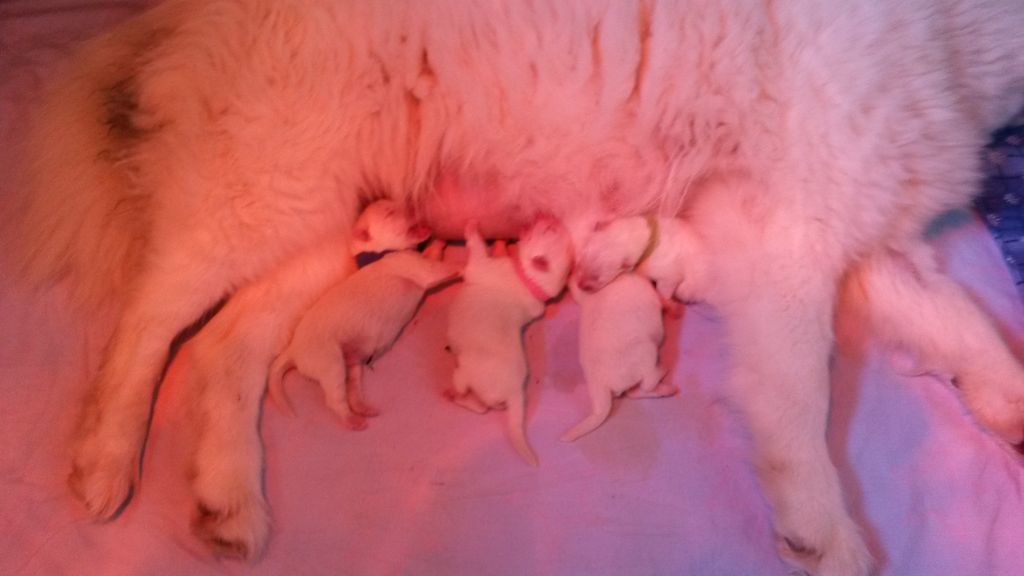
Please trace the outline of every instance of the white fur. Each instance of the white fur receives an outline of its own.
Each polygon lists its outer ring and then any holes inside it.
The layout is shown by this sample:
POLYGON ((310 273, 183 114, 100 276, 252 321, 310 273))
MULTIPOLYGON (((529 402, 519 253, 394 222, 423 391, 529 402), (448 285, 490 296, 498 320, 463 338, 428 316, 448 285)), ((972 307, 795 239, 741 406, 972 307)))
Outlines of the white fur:
POLYGON ((1024 369, 1000 336, 997 328, 984 314, 962 288, 939 272, 931 248, 921 243, 914 243, 901 250, 890 250, 867 259, 854 270, 847 281, 846 291, 851 301, 846 305, 860 307, 877 336, 896 349, 896 354, 909 354, 912 360, 894 364, 896 368, 910 374, 929 373, 956 384, 973 414, 983 425, 1010 445, 1019 445, 1024 439, 1024 369))
POLYGON ((704 291, 709 290, 706 278, 707 258, 693 229, 679 218, 658 217, 653 225, 645 217, 628 217, 600 224, 588 237, 577 258, 577 275, 580 287, 586 291, 598 291, 622 274, 640 267, 637 271, 653 281, 661 298, 666 301, 677 299, 683 301, 699 299, 704 291), (641 262, 649 245, 654 247, 641 262))
POLYGON ((283 377, 291 368, 320 383, 328 407, 351 429, 365 429, 365 416, 375 416, 378 412, 364 402, 361 391, 363 365, 379 357, 389 349, 417 310, 427 290, 456 278, 460 272, 452 265, 428 259, 410 248, 426 239, 416 229, 415 225, 393 202, 379 201, 369 206, 356 222, 353 252, 397 250, 362 268, 330 289, 302 316, 288 345, 271 366, 268 387, 269 395, 282 408, 291 411, 283 386, 283 377))
POLYGON ((517 256, 488 257, 484 243, 472 223, 466 233, 469 257, 464 274, 464 284, 451 302, 447 334, 449 350, 455 355, 457 364, 453 377, 451 399, 473 411, 484 412, 489 408, 504 407, 508 409, 508 430, 513 446, 529 464, 536 466, 538 462, 525 437, 525 387, 528 368, 522 341, 522 328, 543 314, 545 302, 532 293, 517 275, 512 258, 519 258, 525 274, 544 290, 548 298, 554 298, 563 290, 572 260, 571 242, 567 232, 558 222, 543 218, 520 238, 517 256), (547 262, 540 268, 532 261, 543 257, 547 262))
POLYGON ((661 302, 649 280, 639 275, 628 272, 620 275, 597 291, 589 295, 573 287, 572 291, 581 308, 579 327, 579 357, 593 407, 592 414, 561 436, 562 441, 573 441, 599 427, 610 415, 613 398, 628 392, 630 397, 669 397, 678 391, 675 387, 661 383, 666 373, 659 365, 659 349, 664 337, 664 332, 661 302))
MULTIPOLYGON (((133 486, 155 386, 173 336, 228 293, 223 338, 216 346, 237 351, 209 369, 245 378, 232 386, 259 391, 264 380, 237 361, 265 369, 300 309, 274 300, 306 302, 337 278, 329 273, 288 282, 288 261, 304 254, 313 268, 329 269, 312 250, 328 237, 348 234, 361 200, 379 194, 410 202, 442 235, 457 236, 473 217, 487 235, 507 234, 542 210, 567 220, 584 213, 686 215, 709 253, 710 300, 725 318, 735 363, 730 386, 752 432, 754 453, 785 555, 813 575, 865 575, 871 560, 848 514, 825 442, 832 318, 839 279, 860 261, 901 247, 941 210, 966 203, 978 180, 977 152, 988 135, 1024 103, 1024 13, 1015 0, 923 0, 854 2, 711 0, 567 0, 540 2, 281 0, 174 0, 86 45, 41 105, 32 135, 19 238, 27 276, 37 282, 66 277, 86 312, 102 301, 120 316, 83 414, 71 484, 93 515, 107 518, 124 503, 133 486)), ((969 404, 1010 438, 1024 417, 1014 400, 1019 364, 1001 355, 996 370, 959 359, 969 404)), ((952 302, 988 340, 996 338, 981 315, 942 280, 931 280, 918 292, 935 303, 952 302)))
POLYGON ((258 558, 270 532, 270 519, 262 488, 262 448, 259 433, 259 419, 264 389, 252 382, 266 382, 270 360, 286 346, 293 325, 291 320, 307 310, 321 294, 323 287, 333 285, 348 274, 353 266, 350 258, 338 257, 347 252, 351 244, 346 234, 327 239, 303 252, 262 282, 248 286, 236 293, 190 343, 194 388, 199 391, 194 425, 199 431, 192 464, 195 502, 192 525, 195 532, 216 553, 252 558, 258 558), (246 341, 238 339, 233 332, 240 323, 254 331, 246 341))

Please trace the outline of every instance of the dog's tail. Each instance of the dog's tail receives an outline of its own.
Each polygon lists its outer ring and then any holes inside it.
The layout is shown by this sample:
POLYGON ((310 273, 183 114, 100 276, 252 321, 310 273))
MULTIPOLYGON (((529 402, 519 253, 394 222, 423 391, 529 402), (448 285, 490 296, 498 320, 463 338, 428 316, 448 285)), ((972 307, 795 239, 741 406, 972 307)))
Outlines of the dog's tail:
POLYGON ((478 260, 487 258, 487 247, 478 230, 478 221, 472 220, 466 226, 464 233, 470 261, 478 260))
POLYGON ((523 457, 526 462, 532 466, 537 467, 539 464, 538 458, 530 446, 525 433, 525 393, 520 393, 517 398, 508 400, 508 430, 511 442, 516 451, 523 457))
POLYGON ((284 387, 284 377, 288 371, 292 369, 295 365, 290 353, 290 349, 285 349, 275 360, 272 364, 269 372, 267 390, 267 395, 279 410, 289 416, 294 416, 295 412, 286 391, 284 387))
POLYGON ((86 310, 122 305, 143 262, 150 221, 151 202, 148 192, 138 183, 132 168, 135 147, 154 129, 141 108, 136 77, 142 63, 160 42, 175 18, 160 23, 161 14, 150 13, 84 45, 41 99, 32 116, 31 128, 24 144, 24 169, 15 186, 16 194, 8 208, 14 263, 29 288, 38 289, 58 281, 66 281, 76 304, 86 310))
POLYGON ((595 390, 592 395, 593 412, 575 426, 561 436, 560 440, 564 442, 571 442, 593 431, 603 424, 610 414, 612 406, 612 395, 606 390, 595 390))

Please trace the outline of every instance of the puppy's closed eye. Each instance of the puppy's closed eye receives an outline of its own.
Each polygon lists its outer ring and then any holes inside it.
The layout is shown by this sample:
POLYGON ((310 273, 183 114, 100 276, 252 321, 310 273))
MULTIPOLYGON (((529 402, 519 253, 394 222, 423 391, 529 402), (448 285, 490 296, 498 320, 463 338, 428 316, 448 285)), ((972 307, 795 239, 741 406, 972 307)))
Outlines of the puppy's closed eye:
POLYGON ((543 272, 547 272, 550 268, 548 260, 545 256, 534 256, 531 261, 531 265, 536 269, 543 272))

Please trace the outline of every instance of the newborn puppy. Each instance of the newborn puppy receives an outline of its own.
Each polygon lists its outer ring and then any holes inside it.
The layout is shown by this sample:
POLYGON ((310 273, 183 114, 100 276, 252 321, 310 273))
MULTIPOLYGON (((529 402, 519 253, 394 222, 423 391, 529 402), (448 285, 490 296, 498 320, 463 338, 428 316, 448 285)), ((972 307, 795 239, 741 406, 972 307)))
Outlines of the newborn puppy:
POLYGON ((449 350, 455 355, 457 364, 453 377, 453 389, 448 394, 449 398, 468 409, 481 413, 490 408, 507 407, 509 435, 513 446, 528 463, 535 466, 539 463, 525 436, 525 386, 528 368, 522 340, 524 326, 543 315, 545 302, 557 296, 564 287, 572 260, 572 246, 568 233, 558 221, 543 216, 520 237, 517 256, 488 257, 486 247, 473 222, 466 228, 466 237, 469 257, 464 273, 464 284, 451 303, 448 331, 449 350))
MULTIPOLYGON (((417 310, 427 290, 457 278, 460 272, 452 265, 429 259, 412 249, 429 237, 429 230, 414 223, 398 205, 390 201, 379 201, 366 208, 357 222, 353 236, 353 253, 364 265, 356 272, 328 290, 301 318, 287 347, 271 365, 268 394, 285 411, 292 412, 283 385, 283 376, 293 367, 306 377, 317 381, 323 389, 327 406, 351 429, 362 429, 366 427, 365 417, 377 415, 377 411, 364 402, 361 391, 363 365, 370 362, 388 350, 417 310)), ((432 251, 440 258, 439 251, 432 247, 432 251)))
POLYGON ((661 382, 666 372, 659 365, 659 349, 664 337, 662 306, 658 294, 647 278, 630 271, 619 275, 601 289, 589 294, 579 289, 574 282, 570 281, 570 290, 581 307, 579 330, 579 356, 594 411, 560 438, 564 442, 571 442, 599 427, 610 414, 613 398, 626 393, 631 397, 665 397, 674 395, 679 389, 661 382))
POLYGON ((580 291, 589 292, 599 290, 621 274, 634 269, 654 282, 657 292, 668 306, 674 298, 684 302, 699 299, 705 290, 706 256, 701 249, 700 241, 690 226, 680 219, 650 216, 646 217, 635 216, 598 224, 587 239, 577 259, 577 274, 580 291))

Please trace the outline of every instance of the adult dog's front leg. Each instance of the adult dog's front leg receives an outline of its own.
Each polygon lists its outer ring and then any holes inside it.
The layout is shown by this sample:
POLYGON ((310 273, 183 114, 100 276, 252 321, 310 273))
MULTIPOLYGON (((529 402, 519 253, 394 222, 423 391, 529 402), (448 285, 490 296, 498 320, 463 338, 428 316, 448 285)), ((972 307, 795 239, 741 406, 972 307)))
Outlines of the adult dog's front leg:
POLYGON ((268 369, 273 358, 283 349, 300 314, 332 284, 349 272, 347 243, 339 238, 321 244, 282 267, 267 278, 242 290, 231 299, 191 343, 194 376, 199 392, 197 411, 199 434, 193 467, 193 486, 196 500, 192 529, 217 553, 253 559, 260 555, 269 534, 270 522, 261 482, 263 456, 258 427, 261 401, 265 390, 268 369))
POLYGON ((735 357, 732 392, 752 435, 754 464, 774 514, 774 524, 781 557, 816 576, 863 576, 870 572, 872 561, 856 526, 846 510, 837 472, 830 460, 825 438, 829 405, 829 357, 833 340, 831 330, 835 282, 823 273, 810 246, 790 246, 785 249, 789 260, 769 259, 771 266, 748 262, 753 274, 756 284, 745 295, 722 305, 735 357))

